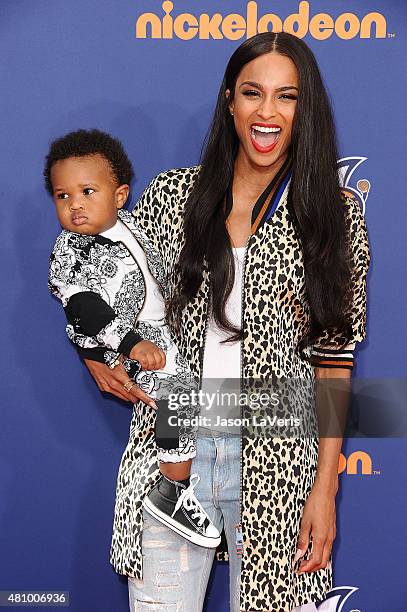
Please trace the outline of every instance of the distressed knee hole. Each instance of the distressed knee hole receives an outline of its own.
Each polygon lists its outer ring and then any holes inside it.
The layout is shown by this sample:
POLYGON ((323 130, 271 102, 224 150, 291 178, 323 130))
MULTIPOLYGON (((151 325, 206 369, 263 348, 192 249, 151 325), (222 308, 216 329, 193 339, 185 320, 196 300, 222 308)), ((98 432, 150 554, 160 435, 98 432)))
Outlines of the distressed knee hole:
POLYGON ((189 554, 187 542, 181 546, 180 551, 180 571, 185 572, 189 571, 189 554))
POLYGON ((156 587, 162 590, 165 589, 174 589, 179 588, 180 584, 180 576, 179 572, 158 571, 156 575, 156 587))
POLYGON ((143 549, 160 548, 164 548, 168 545, 165 541, 161 540, 150 540, 143 542, 143 549))

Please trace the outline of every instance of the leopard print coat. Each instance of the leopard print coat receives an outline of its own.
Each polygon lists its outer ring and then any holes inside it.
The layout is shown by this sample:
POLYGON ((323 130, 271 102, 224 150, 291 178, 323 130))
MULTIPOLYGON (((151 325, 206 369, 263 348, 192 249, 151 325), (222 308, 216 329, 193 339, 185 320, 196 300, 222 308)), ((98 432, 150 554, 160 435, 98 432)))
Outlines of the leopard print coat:
MULTIPOLYGON (((323 599, 332 587, 332 572, 331 561, 326 568, 314 572, 296 575, 290 566, 295 553, 303 506, 314 482, 318 453, 318 438, 314 435, 256 435, 243 428, 241 451, 241 510, 243 542, 240 606, 242 610, 286 612, 297 606, 323 599)), ((251 237, 246 248, 243 296, 242 380, 278 380, 306 382, 295 386, 293 413, 301 414, 302 407, 309 404, 314 382, 314 367, 295 352, 296 344, 309 327, 309 307, 306 300, 303 258, 285 197, 280 203, 272 218, 251 237)), ((149 411, 140 404, 140 413, 134 413, 128 447, 125 451, 119 473, 114 531, 110 560, 117 572, 140 578, 142 574, 141 559, 141 517, 140 500, 158 477, 156 458, 149 420, 149 411)), ((145 191, 133 212, 136 221, 162 255, 168 278, 174 278, 173 271, 182 246, 183 209, 200 167, 193 167, 167 171, 157 176, 145 191)), ((365 337, 366 317, 366 276, 370 259, 367 231, 363 215, 356 201, 344 196, 349 232, 349 243, 353 261, 353 298, 351 310, 352 332, 351 342, 361 341, 365 337)), ((204 270, 204 278, 197 295, 184 311, 181 331, 177 340, 179 348, 197 377, 201 375, 209 294, 208 275, 204 270)), ((331 338, 325 333, 318 339, 317 347, 335 347, 339 338, 331 338)), ((285 391, 285 400, 293 395, 285 391)), ((316 424, 310 418, 310 429, 316 424)), ((309 556, 311 543, 304 558, 309 556)))

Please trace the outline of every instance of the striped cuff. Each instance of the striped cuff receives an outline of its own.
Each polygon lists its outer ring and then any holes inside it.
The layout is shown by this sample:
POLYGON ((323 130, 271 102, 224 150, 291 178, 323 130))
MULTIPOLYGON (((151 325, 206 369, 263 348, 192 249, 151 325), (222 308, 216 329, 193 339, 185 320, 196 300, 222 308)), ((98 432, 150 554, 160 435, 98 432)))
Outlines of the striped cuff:
POLYGON ((354 355, 355 343, 351 343, 341 349, 329 349, 322 347, 315 346, 313 347, 311 356, 315 367, 333 368, 343 368, 351 370, 354 366, 354 355))

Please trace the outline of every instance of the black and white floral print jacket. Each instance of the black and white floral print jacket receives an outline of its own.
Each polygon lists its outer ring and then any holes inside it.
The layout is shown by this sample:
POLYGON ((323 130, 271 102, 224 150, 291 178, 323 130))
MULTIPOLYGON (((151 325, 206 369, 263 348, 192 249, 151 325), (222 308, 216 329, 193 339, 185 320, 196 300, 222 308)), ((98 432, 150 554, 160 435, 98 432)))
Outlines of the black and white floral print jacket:
MULTIPOLYGON (((146 292, 143 274, 133 256, 122 242, 116 242, 100 235, 86 235, 63 230, 56 240, 50 259, 48 286, 52 294, 61 300, 68 320, 66 331, 70 340, 83 349, 92 349, 91 357, 112 365, 120 354, 129 355, 130 350, 142 337, 134 331, 134 323, 144 304, 146 292)), ((119 210, 118 215, 122 222, 128 227, 144 250, 149 268, 164 294, 165 290, 165 273, 159 252, 154 248, 144 233, 136 224, 133 215, 124 210, 119 210)))

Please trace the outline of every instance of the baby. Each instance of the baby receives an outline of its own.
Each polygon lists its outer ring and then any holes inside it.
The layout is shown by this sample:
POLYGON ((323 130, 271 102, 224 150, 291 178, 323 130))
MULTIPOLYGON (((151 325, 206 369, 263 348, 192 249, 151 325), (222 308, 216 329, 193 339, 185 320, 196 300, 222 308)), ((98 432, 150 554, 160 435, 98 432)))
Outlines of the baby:
POLYGON ((71 132, 53 142, 47 155, 44 173, 46 188, 53 198, 58 218, 63 230, 57 239, 50 258, 49 289, 62 303, 68 322, 66 330, 70 340, 80 347, 97 351, 104 362, 113 367, 122 360, 131 380, 124 386, 128 389, 136 383, 152 398, 150 406, 156 408, 155 433, 161 478, 144 500, 143 506, 150 514, 176 532, 197 545, 213 548, 220 544, 220 534, 193 493, 200 476, 190 473, 192 459, 196 453, 196 431, 182 425, 184 419, 196 415, 196 407, 176 405, 177 427, 171 424, 169 398, 194 389, 194 378, 172 339, 164 318, 164 298, 166 291, 166 277, 160 255, 137 225, 132 215, 122 209, 128 197, 133 169, 121 143, 106 133, 94 129, 71 132))

